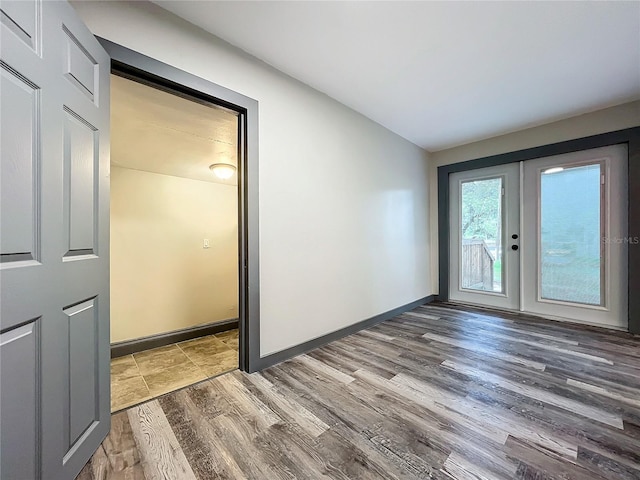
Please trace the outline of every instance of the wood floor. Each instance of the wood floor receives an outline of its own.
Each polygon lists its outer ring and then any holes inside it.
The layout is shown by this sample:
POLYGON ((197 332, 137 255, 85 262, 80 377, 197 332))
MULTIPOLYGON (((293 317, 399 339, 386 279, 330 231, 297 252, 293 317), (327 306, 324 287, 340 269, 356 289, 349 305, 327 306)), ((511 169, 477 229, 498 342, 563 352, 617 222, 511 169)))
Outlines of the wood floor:
POLYGON ((640 479, 640 338, 628 334, 516 316, 505 317, 433 303, 254 375, 235 371, 113 415, 111 432, 78 479, 281 479, 556 479, 640 479))

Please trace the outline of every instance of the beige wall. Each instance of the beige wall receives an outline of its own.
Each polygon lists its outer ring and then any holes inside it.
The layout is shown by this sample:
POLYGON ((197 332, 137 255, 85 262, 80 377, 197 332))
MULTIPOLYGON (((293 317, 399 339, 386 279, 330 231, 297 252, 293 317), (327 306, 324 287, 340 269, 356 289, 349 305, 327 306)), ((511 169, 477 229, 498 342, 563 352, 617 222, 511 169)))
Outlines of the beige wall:
POLYGON ((436 292, 438 287, 437 188, 437 167, 440 166, 529 148, 633 127, 640 126, 640 101, 636 101, 532 128, 436 152, 430 154, 430 203, 431 247, 431 278, 436 292))
POLYGON ((260 290, 261 354, 266 355, 307 341, 408 303, 433 293, 430 271, 428 169, 427 155, 423 150, 325 95, 291 78, 156 6, 145 2, 75 2, 74 6, 95 34, 255 99, 259 102, 260 290))
POLYGON ((237 187, 111 166, 111 342, 117 342, 180 329, 206 323, 238 317, 237 187), (211 247, 204 250, 202 241, 209 238, 211 247))

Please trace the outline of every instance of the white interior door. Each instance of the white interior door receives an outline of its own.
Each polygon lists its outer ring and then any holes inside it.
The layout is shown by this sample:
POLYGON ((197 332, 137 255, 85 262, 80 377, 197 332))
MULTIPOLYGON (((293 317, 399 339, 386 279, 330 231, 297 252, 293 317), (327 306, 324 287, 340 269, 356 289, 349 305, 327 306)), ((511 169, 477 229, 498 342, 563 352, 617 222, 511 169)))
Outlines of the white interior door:
POLYGON ((627 273, 627 145, 615 145, 524 162, 523 205, 523 280, 522 307, 524 311, 581 322, 623 329, 628 329, 627 273))
POLYGON ((109 84, 110 58, 66 2, 32 0, 0 2, 1 115, 0 194, 0 296, 0 469, 2 480, 73 480, 107 434, 110 426, 109 340, 109 84))
POLYGON ((450 229, 450 262, 449 295, 451 300, 506 309, 518 309, 520 305, 519 270, 520 214, 519 206, 520 176, 519 163, 450 174, 450 229))

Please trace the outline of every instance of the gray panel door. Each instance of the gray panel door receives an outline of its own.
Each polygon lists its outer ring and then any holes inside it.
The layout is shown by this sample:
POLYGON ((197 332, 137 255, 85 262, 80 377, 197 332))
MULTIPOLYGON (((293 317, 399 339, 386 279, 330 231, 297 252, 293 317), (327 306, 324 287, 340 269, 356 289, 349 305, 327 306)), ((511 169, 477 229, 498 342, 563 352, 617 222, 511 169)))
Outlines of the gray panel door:
POLYGON ((109 187, 109 84, 110 58, 66 2, 34 0, 0 1, 1 117, 0 126, 0 424, 0 469, 2 480, 73 479, 107 434, 110 427, 109 350, 109 227, 108 223, 109 187))

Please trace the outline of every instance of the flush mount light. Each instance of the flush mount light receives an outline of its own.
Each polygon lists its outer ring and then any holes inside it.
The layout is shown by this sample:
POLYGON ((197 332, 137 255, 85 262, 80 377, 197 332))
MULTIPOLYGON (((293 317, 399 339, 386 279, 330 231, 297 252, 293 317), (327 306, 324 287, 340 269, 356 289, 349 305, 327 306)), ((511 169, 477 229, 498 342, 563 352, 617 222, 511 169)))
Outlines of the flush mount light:
POLYGON ((562 167, 553 167, 543 171, 544 174, 548 174, 557 173, 562 171, 565 169, 562 167))
POLYGON ((223 163, 219 163, 215 164, 209 165, 209 169, 220 179, 225 180, 230 178, 235 173, 236 169, 234 165, 223 163))

